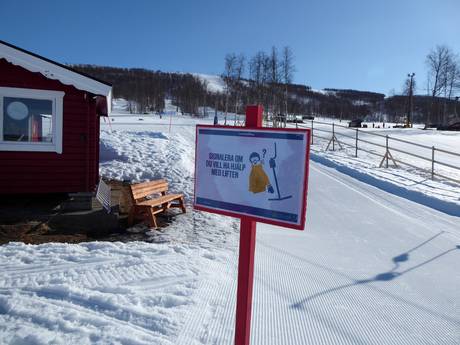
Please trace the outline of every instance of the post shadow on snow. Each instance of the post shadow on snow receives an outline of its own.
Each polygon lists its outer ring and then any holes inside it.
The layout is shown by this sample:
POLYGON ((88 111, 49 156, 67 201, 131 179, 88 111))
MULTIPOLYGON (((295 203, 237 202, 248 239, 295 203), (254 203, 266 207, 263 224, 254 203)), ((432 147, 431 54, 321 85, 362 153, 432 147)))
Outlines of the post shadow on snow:
POLYGON ((425 245, 444 233, 444 231, 440 231, 440 232, 429 238, 418 245, 412 248, 404 253, 401 254, 392 258, 392 260, 394 264, 395 265, 391 271, 392 272, 397 271, 395 270, 399 268, 401 262, 405 262, 409 260, 409 254, 425 245))
POLYGON ((342 285, 316 293, 302 300, 291 305, 291 308, 298 309, 304 308, 307 303, 319 297, 341 290, 355 286, 368 284, 375 282, 386 282, 391 281, 409 272, 419 268, 455 250, 460 250, 460 244, 416 265, 402 271, 397 271, 400 267, 400 263, 407 262, 410 258, 410 253, 418 249, 444 233, 444 230, 435 235, 409 250, 394 257, 392 259, 394 266, 392 269, 386 272, 380 273, 371 278, 359 280, 354 280, 350 283, 342 285))

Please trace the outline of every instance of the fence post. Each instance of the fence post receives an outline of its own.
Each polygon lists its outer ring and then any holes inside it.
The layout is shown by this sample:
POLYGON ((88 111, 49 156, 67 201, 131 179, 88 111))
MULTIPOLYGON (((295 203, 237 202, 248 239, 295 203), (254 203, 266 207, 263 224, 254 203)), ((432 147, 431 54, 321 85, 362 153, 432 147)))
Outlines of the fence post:
POLYGON ((335 126, 333 122, 332 124, 332 146, 334 152, 335 150, 335 126))
POLYGON ((386 167, 387 169, 389 165, 388 160, 389 144, 388 145, 389 139, 388 135, 386 135, 386 167))
POLYGON ((358 128, 356 128, 355 146, 355 156, 357 159, 358 155, 358 128))
POLYGON ((311 145, 313 145, 314 129, 314 120, 311 120, 311 145))
POLYGON ((436 147, 432 146, 432 162, 431 177, 432 181, 434 178, 434 172, 435 156, 435 148, 436 147))

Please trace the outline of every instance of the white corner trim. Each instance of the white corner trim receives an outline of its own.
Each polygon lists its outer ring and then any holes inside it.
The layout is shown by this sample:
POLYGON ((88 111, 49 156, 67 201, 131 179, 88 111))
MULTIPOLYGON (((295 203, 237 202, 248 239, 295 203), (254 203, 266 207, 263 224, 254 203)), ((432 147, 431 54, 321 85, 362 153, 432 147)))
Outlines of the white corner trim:
POLYGON ((106 96, 109 104, 112 87, 57 65, 21 51, 0 43, 0 57, 15 65, 18 65, 32 72, 38 72, 50 79, 58 80, 64 84, 74 86, 78 89, 86 91, 98 95, 106 96))
POLYGON ((55 152, 62 155, 63 149, 63 98, 64 94, 55 98, 55 102, 53 102, 55 109, 54 109, 56 116, 53 117, 53 125, 57 129, 53 133, 53 142, 55 146, 55 152))
POLYGON ((61 91, 48 90, 28 89, 20 88, 0 87, 0 151, 42 152, 54 152, 62 154, 63 150, 63 98, 65 93, 61 91), (53 143, 39 142, 17 142, 3 141, 3 97, 13 97, 49 100, 53 102, 53 115, 52 119, 53 137, 53 143))
POLYGON ((0 95, 4 97, 22 97, 27 98, 44 99, 63 98, 66 92, 61 91, 49 90, 31 89, 11 87, 0 87, 0 95))
POLYGON ((36 143, 20 142, 14 143, 4 142, 0 142, 0 152, 3 151, 27 152, 54 152, 62 154, 62 151, 58 152, 55 144, 49 143, 36 143))
POLYGON ((112 106, 112 90, 110 90, 108 95, 106 96, 107 106, 107 110, 108 114, 106 115, 110 115, 111 114, 112 106))

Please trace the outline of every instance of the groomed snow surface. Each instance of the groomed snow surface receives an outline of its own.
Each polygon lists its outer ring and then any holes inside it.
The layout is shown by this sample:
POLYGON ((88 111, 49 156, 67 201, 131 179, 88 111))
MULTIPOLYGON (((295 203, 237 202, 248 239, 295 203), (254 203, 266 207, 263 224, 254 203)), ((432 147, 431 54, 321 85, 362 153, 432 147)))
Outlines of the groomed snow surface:
MULTIPOLYGON (((297 231, 258 224, 256 249, 252 333, 251 344, 460 344, 460 222, 458 218, 389 193, 313 161, 310 174, 306 231, 297 231)), ((233 344, 238 247, 238 223, 235 219, 193 211, 189 206, 187 214, 177 216, 172 225, 160 232, 149 232, 152 242, 93 242, 81 244, 45 244, 36 246, 13 243, 0 247, 0 344, 233 344)), ((190 203, 193 191, 194 133, 196 123, 209 121, 171 115, 160 118, 152 115, 114 116, 111 125, 101 122, 101 175, 108 177, 136 181, 166 177, 172 191, 183 192, 190 203)))

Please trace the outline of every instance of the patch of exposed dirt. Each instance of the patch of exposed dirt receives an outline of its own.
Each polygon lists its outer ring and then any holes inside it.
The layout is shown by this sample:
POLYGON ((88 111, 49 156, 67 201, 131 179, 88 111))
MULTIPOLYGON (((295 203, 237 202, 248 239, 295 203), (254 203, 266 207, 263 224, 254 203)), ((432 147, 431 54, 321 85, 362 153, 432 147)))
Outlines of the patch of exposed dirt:
MULTIPOLYGON (((15 195, 0 197, 0 245, 12 242, 23 242, 29 244, 38 244, 50 242, 78 243, 97 240, 102 241, 152 241, 152 236, 146 235, 152 231, 145 225, 139 224, 128 230, 126 214, 119 214, 118 212, 108 213, 94 199, 92 210, 72 212, 64 212, 60 210, 60 205, 69 198, 65 195, 15 195)), ((176 215, 173 211, 158 215, 158 221, 160 228, 165 228, 171 223, 176 215)))

